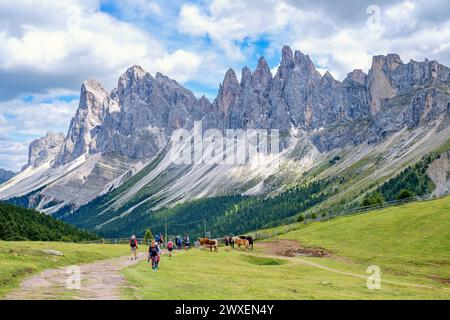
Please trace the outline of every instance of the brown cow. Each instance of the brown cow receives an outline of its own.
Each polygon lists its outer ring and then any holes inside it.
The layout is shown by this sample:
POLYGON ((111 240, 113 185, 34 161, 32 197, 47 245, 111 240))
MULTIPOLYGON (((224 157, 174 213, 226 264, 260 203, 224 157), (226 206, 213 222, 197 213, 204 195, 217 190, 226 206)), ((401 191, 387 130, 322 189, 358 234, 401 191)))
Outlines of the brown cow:
POLYGON ((205 241, 206 246, 210 248, 210 250, 211 252, 213 248, 215 252, 218 252, 218 240, 209 240, 209 239, 205 241))
POLYGON ((206 238, 199 238, 198 240, 200 245, 203 251, 204 250, 206 249, 206 241, 209 241, 209 239, 205 237, 206 238))

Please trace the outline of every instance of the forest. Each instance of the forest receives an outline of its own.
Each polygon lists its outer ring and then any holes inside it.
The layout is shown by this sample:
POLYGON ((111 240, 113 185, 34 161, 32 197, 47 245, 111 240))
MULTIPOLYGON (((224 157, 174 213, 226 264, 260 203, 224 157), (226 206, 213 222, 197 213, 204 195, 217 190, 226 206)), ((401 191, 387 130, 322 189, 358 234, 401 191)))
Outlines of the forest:
POLYGON ((55 241, 78 242, 88 240, 94 240, 100 237, 90 232, 82 230, 63 222, 55 219, 50 216, 32 209, 28 209, 9 204, 0 201, 0 240, 12 240, 55 241))

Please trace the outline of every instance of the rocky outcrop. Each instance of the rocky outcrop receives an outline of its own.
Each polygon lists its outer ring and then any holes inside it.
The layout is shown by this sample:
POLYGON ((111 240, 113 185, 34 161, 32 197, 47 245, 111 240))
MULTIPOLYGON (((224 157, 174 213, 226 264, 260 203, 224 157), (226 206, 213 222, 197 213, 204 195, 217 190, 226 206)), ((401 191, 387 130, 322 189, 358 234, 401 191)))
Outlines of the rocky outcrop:
POLYGON ((67 136, 56 164, 61 165, 68 163, 74 160, 84 154, 93 154, 98 151, 97 144, 97 136, 103 123, 104 104, 109 95, 101 83, 95 80, 89 80, 82 83, 79 107, 74 118, 71 121, 67 136))
POLYGON ((29 166, 37 167, 44 163, 48 162, 53 163, 57 160, 62 146, 65 140, 64 134, 60 133, 56 133, 49 131, 51 132, 47 132, 46 136, 33 141, 29 146, 28 165, 29 166))
POLYGON ((195 119, 201 119, 202 109, 209 109, 209 101, 204 97, 201 102, 191 92, 180 85, 175 81, 158 72, 154 77, 138 66, 134 66, 126 71, 119 79, 117 90, 113 90, 108 101, 108 108, 116 112, 107 111, 103 120, 104 124, 101 128, 96 142, 100 152, 114 152, 131 159, 139 159, 150 158, 158 153, 167 143, 173 130, 180 128, 191 128, 195 119))

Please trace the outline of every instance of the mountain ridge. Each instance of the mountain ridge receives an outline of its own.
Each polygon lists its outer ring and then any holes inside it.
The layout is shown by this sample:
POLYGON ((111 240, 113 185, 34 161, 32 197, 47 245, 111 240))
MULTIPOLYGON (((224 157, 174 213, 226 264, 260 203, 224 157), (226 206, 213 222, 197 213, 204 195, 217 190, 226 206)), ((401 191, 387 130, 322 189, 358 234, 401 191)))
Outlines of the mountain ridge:
MULTIPOLYGON (((119 78, 117 88, 108 93, 96 79, 84 82, 81 89, 80 105, 63 140, 61 134, 50 134, 30 146, 30 160, 28 166, 11 181, 0 187, 0 199, 25 196, 30 206, 51 213, 68 207, 72 210, 116 189, 150 165, 151 167, 135 186, 111 199, 100 212, 111 211, 110 218, 122 217, 142 207, 153 210, 191 199, 231 193, 271 195, 280 192, 292 184, 306 182, 301 176, 320 167, 331 158, 343 153, 342 171, 368 157, 384 157, 377 170, 384 166, 391 173, 387 161, 392 161, 398 171, 445 143, 448 137, 450 110, 450 69, 434 61, 403 63, 398 55, 374 56, 372 66, 367 74, 358 69, 352 70, 342 82, 334 79, 328 71, 322 77, 309 57, 284 45, 280 65, 274 76, 264 58, 260 58, 254 71, 244 66, 240 82, 233 68, 227 71, 219 87, 217 97, 211 102, 203 96, 198 100, 191 91, 158 72, 154 77, 139 66, 132 66, 119 78), (229 167, 220 165, 211 167, 205 165, 176 167, 169 161, 166 148, 170 148, 170 136, 174 130, 182 128, 191 130, 195 121, 202 121, 203 129, 280 129, 280 171, 266 158, 259 169, 250 165, 229 167)), ((335 176, 333 167, 324 171, 335 176)))

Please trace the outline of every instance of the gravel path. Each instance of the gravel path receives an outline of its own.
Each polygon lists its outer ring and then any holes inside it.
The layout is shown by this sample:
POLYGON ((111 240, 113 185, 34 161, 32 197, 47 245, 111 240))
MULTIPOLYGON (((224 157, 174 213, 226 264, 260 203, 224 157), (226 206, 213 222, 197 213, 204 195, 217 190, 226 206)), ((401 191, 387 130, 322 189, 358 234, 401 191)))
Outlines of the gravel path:
POLYGON ((5 299, 23 300, 62 299, 115 300, 120 299, 120 288, 129 287, 120 271, 124 268, 135 264, 147 258, 146 252, 139 252, 137 260, 131 260, 129 256, 125 256, 108 260, 99 261, 87 264, 79 265, 81 272, 81 285, 79 289, 73 289, 67 286, 68 279, 71 275, 67 273, 67 267, 45 270, 38 275, 30 277, 22 282, 18 288, 6 295, 5 299))

